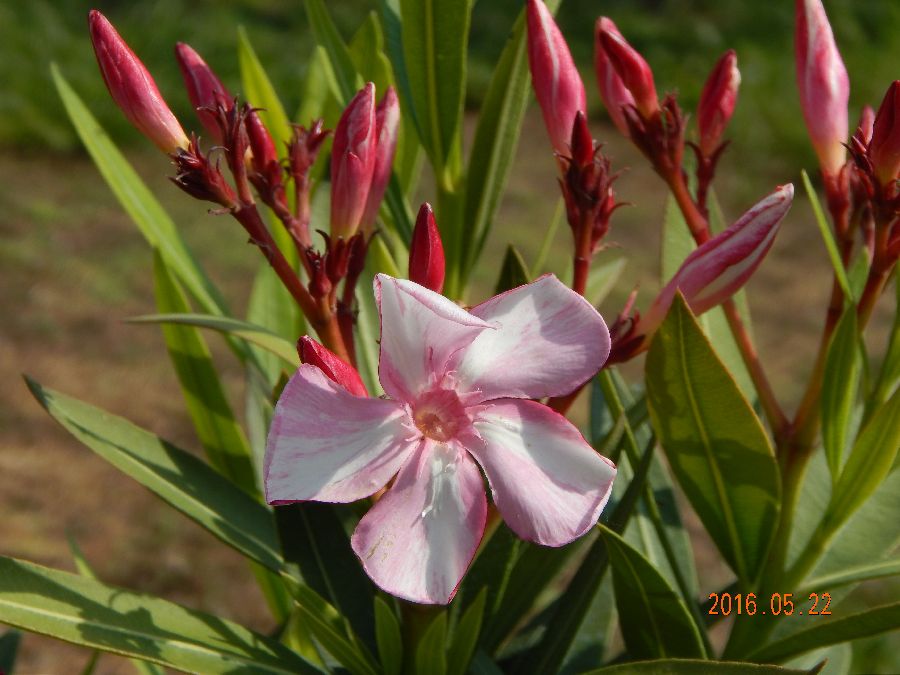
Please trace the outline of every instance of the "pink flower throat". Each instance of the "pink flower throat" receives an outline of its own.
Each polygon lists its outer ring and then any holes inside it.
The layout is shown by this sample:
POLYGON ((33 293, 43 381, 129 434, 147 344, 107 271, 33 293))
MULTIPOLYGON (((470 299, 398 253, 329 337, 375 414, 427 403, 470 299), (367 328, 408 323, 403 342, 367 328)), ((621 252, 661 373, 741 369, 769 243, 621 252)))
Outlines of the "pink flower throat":
POLYGON ((423 435, 439 442, 445 442, 459 436, 460 432, 471 426, 472 422, 463 404, 455 391, 447 389, 434 389, 421 394, 413 405, 413 421, 423 435))

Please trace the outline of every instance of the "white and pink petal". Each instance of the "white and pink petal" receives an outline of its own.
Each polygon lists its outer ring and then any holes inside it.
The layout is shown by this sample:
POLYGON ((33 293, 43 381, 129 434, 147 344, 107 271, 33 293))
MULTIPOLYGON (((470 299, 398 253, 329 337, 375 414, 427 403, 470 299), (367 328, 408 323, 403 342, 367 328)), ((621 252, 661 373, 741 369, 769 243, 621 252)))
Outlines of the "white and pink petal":
POLYGON ((537 398, 567 394, 589 379, 605 362, 610 350, 610 335, 603 318, 584 298, 564 285, 554 275, 546 275, 533 282, 499 295, 473 308, 470 313, 496 327, 494 331, 483 331, 456 357, 456 369, 462 391, 482 391, 482 400, 506 397, 521 398, 537 398))
POLYGON ((610 496, 616 469, 612 462, 598 454, 567 419, 545 406, 533 401, 506 399, 492 402, 480 411, 474 425, 484 441, 468 448, 485 471, 492 490, 494 502, 507 525, 521 538, 547 546, 562 546, 581 536, 594 526, 610 496))
POLYGON ((439 443, 422 438, 419 448, 401 470, 393 486, 362 519, 352 537, 352 546, 371 579, 386 592, 413 602, 428 604, 449 604, 474 556, 484 531, 487 509, 482 476, 475 462, 463 449, 452 443, 439 443))
POLYGON ((415 434, 410 425, 409 415, 401 404, 393 401, 355 396, 329 378, 317 366, 301 365, 285 387, 276 407, 268 438, 264 464, 266 500, 271 504, 310 500, 333 502, 351 502, 371 495, 384 486, 396 473, 415 447, 415 434))
POLYGON ((381 346, 379 366, 379 378, 386 393, 391 397, 409 402, 424 389, 437 383, 446 375, 449 361, 460 350, 466 347, 484 330, 493 330, 490 324, 467 312, 445 297, 413 282, 378 274, 375 280, 375 292, 381 319, 381 346))

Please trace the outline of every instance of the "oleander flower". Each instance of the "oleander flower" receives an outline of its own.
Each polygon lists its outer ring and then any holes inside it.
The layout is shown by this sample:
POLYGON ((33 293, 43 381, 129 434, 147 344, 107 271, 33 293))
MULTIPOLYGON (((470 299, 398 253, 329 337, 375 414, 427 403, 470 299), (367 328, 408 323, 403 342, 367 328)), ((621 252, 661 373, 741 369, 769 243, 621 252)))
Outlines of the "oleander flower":
POLYGON ((389 489, 363 517, 352 537, 352 546, 372 581, 389 593, 415 602, 441 604, 452 598, 482 539, 488 510, 482 473, 486 475, 496 508, 512 530, 523 539, 549 546, 562 546, 592 529, 609 497, 616 470, 612 462, 596 453, 567 419, 533 399, 567 394, 591 377, 606 361, 611 343, 605 322, 589 303, 550 275, 495 297, 467 311, 446 298, 412 282, 379 275, 374 284, 382 325, 379 377, 387 397, 375 399, 353 394, 312 364, 302 364, 287 385, 277 405, 268 440, 264 469, 267 502, 274 505, 300 501, 351 502, 370 496, 390 483, 389 489))

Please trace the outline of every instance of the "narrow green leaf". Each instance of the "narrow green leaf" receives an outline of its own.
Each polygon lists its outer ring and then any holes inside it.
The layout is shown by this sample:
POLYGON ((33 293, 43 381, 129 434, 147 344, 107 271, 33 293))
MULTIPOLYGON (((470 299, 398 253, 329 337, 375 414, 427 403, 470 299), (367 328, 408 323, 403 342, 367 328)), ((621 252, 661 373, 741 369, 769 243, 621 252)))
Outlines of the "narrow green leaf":
POLYGON ((811 670, 801 670, 784 668, 779 666, 736 662, 712 661, 685 659, 662 659, 650 661, 633 662, 605 667, 582 674, 585 675, 813 675, 819 671, 818 667, 811 670))
POLYGON ((374 590, 352 549, 338 513, 339 505, 311 502, 278 506, 274 511, 284 560, 298 565, 305 585, 332 605, 348 622, 367 645, 376 646, 375 640, 373 606, 374 590))
POLYGON ((811 592, 822 592, 822 589, 832 589, 847 585, 855 584, 865 581, 900 575, 900 559, 891 559, 852 567, 836 572, 815 577, 806 582, 802 591, 796 594, 801 597, 807 596, 811 592))
MULTIPOLYGON (((383 393, 380 383, 378 373, 380 328, 379 315, 371 289, 361 285, 356 288, 357 307, 358 311, 356 329, 356 341, 358 369, 370 395, 377 396, 383 393)), ((366 279, 370 278, 367 273, 366 279)))
POLYGON ((298 338, 307 332, 305 322, 295 302, 270 266, 263 261, 254 280, 247 309, 247 322, 245 326, 221 324, 221 328, 211 323, 207 327, 217 330, 226 330, 254 344, 254 350, 271 387, 277 382, 285 368, 294 369, 300 363, 295 346, 298 338))
POLYGON ((323 0, 304 0, 304 5, 316 43, 324 47, 328 55, 341 93, 342 103, 346 104, 363 85, 363 81, 357 72, 350 51, 340 35, 333 21, 323 0))
POLYGON ((402 41, 413 109, 419 122, 422 142, 430 158, 439 182, 446 189, 451 189, 460 170, 462 122, 466 77, 466 57, 473 0, 400 0, 402 23, 402 41))
POLYGON ((805 170, 801 170, 801 177, 814 214, 815 220, 830 258, 835 276, 845 296, 852 299, 853 295, 852 290, 830 227, 808 175, 805 170))
MULTIPOLYGON (((324 118, 329 126, 336 124, 340 110, 339 102, 344 99, 338 81, 327 52, 323 46, 316 45, 308 62, 301 89, 301 103, 294 120, 308 128, 314 119, 324 118), (334 114, 329 116, 328 111, 333 110, 334 114)), ((329 153, 326 146, 320 153, 320 160, 324 162, 329 153)))
POLYGON ((698 628, 694 623, 682 599, 650 562, 640 553, 619 536, 607 528, 601 526, 601 532, 608 548, 612 569, 616 600, 622 631, 630 657, 705 657, 705 652, 698 628))
POLYGON ((668 283, 677 271, 685 259, 696 247, 690 231, 674 197, 669 193, 666 203, 661 234, 660 265, 660 278, 661 284, 668 283))
POLYGON ((314 591, 305 585, 297 585, 292 591, 297 602, 297 607, 308 628, 319 643, 343 666, 353 675, 377 675, 378 668, 372 656, 359 641, 346 621, 337 610, 314 591))
POLYGON ((102 653, 98 650, 93 650, 89 659, 85 666, 81 671, 81 675, 93 675, 96 669, 97 664, 102 653))
POLYGON ((892 395, 900 383, 900 275, 895 275, 895 308, 894 321, 890 331, 890 336, 887 348, 872 395, 867 403, 866 420, 870 417, 871 413, 892 395))
POLYGON ((864 503, 877 489, 890 472, 900 449, 900 390, 898 390, 874 415, 858 436, 846 464, 834 489, 826 517, 830 522, 832 529, 843 522, 864 503))
POLYGON ((385 48, 392 66, 404 115, 411 118, 418 137, 423 137, 422 121, 418 119, 413 101, 412 90, 409 77, 404 50, 403 33, 403 22, 401 18, 400 0, 379 0, 379 11, 385 38, 385 48))
POLYGON ((348 48, 355 70, 360 74, 363 81, 370 81, 374 83, 378 93, 386 91, 387 87, 393 84, 393 76, 390 62, 384 53, 384 37, 376 11, 371 11, 351 39, 348 48))
MULTIPOLYGON (((480 110, 479 119, 469 157, 466 184, 465 220, 472 234, 464 239, 466 262, 469 270, 475 265, 493 225, 512 163, 515 156, 522 124, 530 93, 530 78, 525 49, 525 21, 523 8, 507 40, 493 74, 480 110)), ((556 10, 560 0, 553 0, 547 4, 551 12, 556 10)))
POLYGON ((209 531, 224 542, 268 569, 278 572, 282 566, 272 514, 267 508, 242 491, 199 459, 125 420, 82 402, 46 388, 33 380, 25 378, 31 392, 48 413, 79 441, 209 531))
POLYGON ((586 292, 586 296, 595 307, 599 305, 613 289, 625 268, 627 264, 627 258, 622 257, 604 261, 592 266, 589 272, 586 292))
POLYGON ((6 557, 0 557, 0 622, 84 646, 149 661, 180 670, 213 674, 241 672, 280 675, 321 672, 296 654, 274 641, 227 620, 185 608, 162 599, 109 586, 81 576, 6 557))
MULTIPOLYGON (((250 495, 259 497, 249 444, 234 416, 223 389, 206 343, 196 328, 187 325, 162 324, 163 335, 184 395, 187 408, 198 437, 212 465, 233 482, 250 495)), ((161 257, 154 254, 154 278, 157 307, 161 313, 182 314, 189 312, 190 308, 177 283, 170 275, 161 257)))
POLYGON ((400 625, 394 612, 387 603, 380 597, 376 596, 374 600, 375 626, 378 649, 382 669, 385 675, 401 675, 403 662, 403 646, 400 625))
POLYGON ((789 637, 762 646, 747 657, 754 661, 778 662, 821 647, 873 636, 890 631, 900 629, 900 602, 873 608, 856 614, 817 623, 808 628, 792 633, 789 637))
POLYGON ((463 614, 456 626, 447 654, 448 667, 447 671, 448 675, 465 675, 468 671, 468 667, 478 643, 483 619, 487 595, 487 589, 483 588, 463 614))
POLYGON ((719 359, 679 294, 652 343, 646 362, 647 395, 652 421, 676 478, 725 559, 741 580, 749 582, 756 578, 769 548, 780 504, 780 486, 778 469, 770 443, 758 418, 719 359))
POLYGON ((262 349, 267 354, 277 358, 279 372, 285 367, 296 368, 300 363, 297 351, 293 344, 264 327, 256 324, 226 317, 186 312, 180 313, 170 313, 138 316, 128 320, 133 323, 168 324, 206 328, 241 339, 262 349))
POLYGON ((418 645, 416 652, 416 672, 431 675, 446 675, 447 669, 447 611, 441 611, 430 623, 424 633, 418 645))
POLYGON ((14 668, 19 646, 21 639, 21 633, 16 630, 7 630, 0 638, 0 672, 6 673, 6 675, 13 675, 14 668))
MULTIPOLYGON (((72 536, 68 536, 69 545, 78 573, 84 577, 93 580, 99 580, 94 572, 76 541, 72 536)), ((132 664, 138 671, 144 675, 164 675, 163 671, 155 664, 139 659, 132 659, 132 664)), ((95 650, 91 660, 82 673, 84 675, 93 671, 100 654, 100 650, 95 650)), ((0 672, 4 672, 1 666, 0 672)))
POLYGON ((495 286, 495 295, 499 294, 530 282, 530 277, 528 267, 520 253, 516 247, 510 244, 507 248, 502 265, 501 265, 499 278, 495 286))
POLYGON ((848 305, 832 336, 826 359, 825 371, 821 399, 822 427, 822 440, 833 483, 836 483, 840 474, 851 424, 851 417, 858 390, 862 368, 856 310, 852 305, 848 305))
POLYGON ((102 175, 120 203, 149 243, 158 250, 174 274, 208 314, 229 314, 225 303, 217 289, 203 272, 190 253, 171 219, 124 157, 116 148, 79 97, 54 65, 51 70, 55 85, 69 116, 78 134, 102 175))
POLYGON ((238 55, 241 78, 246 100, 253 106, 260 108, 259 116, 272 136, 280 156, 286 156, 287 148, 286 144, 290 141, 292 134, 289 118, 250 41, 246 31, 241 25, 238 29, 238 55))

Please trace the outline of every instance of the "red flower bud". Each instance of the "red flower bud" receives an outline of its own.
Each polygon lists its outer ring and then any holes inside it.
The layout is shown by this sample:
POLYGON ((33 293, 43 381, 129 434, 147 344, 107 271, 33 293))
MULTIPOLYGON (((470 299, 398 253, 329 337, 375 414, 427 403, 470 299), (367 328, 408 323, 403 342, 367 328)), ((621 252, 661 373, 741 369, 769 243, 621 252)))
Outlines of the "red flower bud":
POLYGON ((303 336, 298 340, 297 348, 300 358, 303 363, 316 366, 330 379, 343 387, 350 393, 359 397, 367 397, 368 393, 359 373, 356 369, 314 339, 308 336, 303 336))
POLYGON ((372 180, 363 216, 361 222, 364 227, 369 228, 374 224, 385 192, 390 179, 393 161, 396 150, 400 117, 400 108, 397 96, 393 87, 389 87, 376 109, 376 140, 375 163, 372 180))
POLYGON ((412 236, 409 257, 409 279, 438 293, 442 292, 445 274, 445 260, 443 246, 430 204, 424 203, 419 211, 412 236))
POLYGON ((845 162, 845 143, 848 133, 848 115, 849 81, 847 72, 835 42, 829 22, 820 0, 796 0, 795 10, 796 16, 795 54, 797 77, 801 106, 810 138, 817 154, 822 172, 828 176, 836 176, 845 162))
POLYGON ((718 147, 735 108, 741 78, 737 65, 737 58, 734 50, 729 50, 719 60, 705 83, 698 106, 698 124, 700 135, 700 147, 704 155, 710 157, 718 147))
POLYGON ((663 289, 639 324, 639 331, 648 335, 655 331, 666 315, 677 292, 681 291, 695 315, 699 315, 728 299, 744 285, 762 261, 773 243, 781 221, 791 206, 794 193, 793 186, 789 184, 780 187, 755 205, 731 226, 693 251, 685 260, 671 280, 663 289))
POLYGON ((876 176, 883 185, 887 186, 900 177, 900 81, 894 81, 890 86, 875 117, 868 154, 876 176))
POLYGON ((639 52, 630 45, 612 23, 604 23, 600 25, 599 36, 599 43, 616 72, 635 101, 635 105, 643 117, 649 118, 659 111, 659 103, 652 71, 649 65, 639 52), (613 30, 609 29, 610 24, 613 30))
POLYGON ((273 181, 281 179, 281 168, 274 140, 263 123, 256 110, 252 110, 245 116, 245 125, 252 154, 252 162, 254 170, 258 173, 267 177, 273 181))
POLYGON ((578 111, 586 111, 586 96, 583 84, 566 43, 550 12, 541 0, 527 0, 527 22, 528 56, 533 86, 551 142, 556 152, 562 155, 568 155, 568 144, 575 116, 578 111))
POLYGON ((870 105, 864 105, 861 111, 855 136, 867 146, 871 141, 874 129, 875 113, 873 109, 870 105))
POLYGON ((105 17, 97 9, 89 12, 89 25, 93 46, 104 81, 115 102, 134 126, 164 152, 173 153, 180 149, 186 149, 189 144, 186 134, 165 102, 149 72, 105 17))
POLYGON ((331 174, 331 232, 333 236, 348 238, 353 235, 359 225, 366 205, 374 171, 377 139, 375 113, 375 85, 369 82, 351 101, 344 111, 336 128, 332 149, 331 174))
POLYGON ((625 137, 630 137, 630 131, 623 109, 635 105, 634 98, 616 71, 601 44, 601 33, 605 31, 620 35, 619 31, 613 21, 605 17, 601 17, 595 24, 594 55, 594 62, 596 78, 600 95, 614 124, 625 137))
POLYGON ((234 99, 217 76, 194 49, 184 43, 177 43, 175 48, 176 58, 183 77, 189 98, 197 113, 200 123, 215 142, 219 145, 224 141, 217 110, 220 106, 227 111, 233 107, 234 99))

